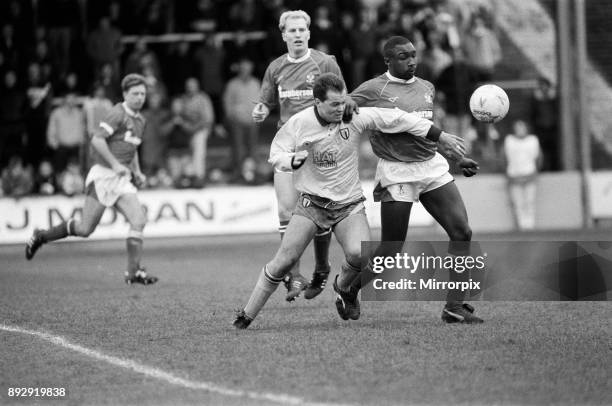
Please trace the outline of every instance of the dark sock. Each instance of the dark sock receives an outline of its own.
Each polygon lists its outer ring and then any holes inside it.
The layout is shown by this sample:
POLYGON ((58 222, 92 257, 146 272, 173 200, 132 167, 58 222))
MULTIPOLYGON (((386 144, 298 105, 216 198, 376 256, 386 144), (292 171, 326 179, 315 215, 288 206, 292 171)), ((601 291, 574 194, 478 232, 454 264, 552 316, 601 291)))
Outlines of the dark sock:
POLYGON ((64 221, 58 225, 54 226, 47 230, 43 231, 42 235, 45 242, 49 242, 54 241, 65 238, 70 235, 74 235, 74 219, 69 219, 68 221, 64 221))
POLYGON ((142 255, 143 240, 140 238, 132 237, 128 237, 126 241, 127 250, 128 256, 128 275, 133 276, 140 266, 140 262, 142 255))
POLYGON ((325 269, 329 270, 329 249, 331 241, 331 229, 330 229, 316 233, 314 239, 315 266, 316 271, 320 269, 325 269))

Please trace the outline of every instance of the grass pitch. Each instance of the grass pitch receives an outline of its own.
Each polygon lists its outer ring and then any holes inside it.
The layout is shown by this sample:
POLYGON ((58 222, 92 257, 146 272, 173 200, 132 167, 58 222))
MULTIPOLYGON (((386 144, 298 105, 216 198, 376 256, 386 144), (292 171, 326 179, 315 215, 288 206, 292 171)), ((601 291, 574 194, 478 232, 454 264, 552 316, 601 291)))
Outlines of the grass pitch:
MULTIPOLYGON (((361 320, 348 322, 340 320, 335 311, 330 286, 315 300, 285 303, 282 287, 272 298, 248 330, 236 331, 231 325, 234 310, 245 304, 262 265, 274 254, 278 243, 276 235, 156 240, 146 241, 144 262, 151 274, 161 277, 158 285, 126 287, 123 283, 124 243, 120 241, 53 244, 44 246, 31 263, 24 260, 22 246, 0 247, 0 325, 52 334, 94 352, 140 365, 201 386, 190 387, 163 376, 155 377, 80 353, 36 336, 0 329, 0 404, 48 403, 41 400, 7 398, 7 387, 67 387, 69 396, 52 404, 180 404, 235 405, 304 404, 398 405, 418 404, 611 404, 612 326, 610 319, 611 302, 476 302, 477 314, 486 320, 482 326, 446 325, 440 321, 441 302, 363 302, 361 320)), ((302 262, 303 273, 309 276, 312 268, 312 252, 309 248, 302 262)), ((332 246, 332 264, 340 264, 341 251, 335 241, 332 246)), ((539 235, 532 238, 551 239, 551 235, 539 235)), ((577 239, 582 236, 570 234, 566 239, 577 239)))

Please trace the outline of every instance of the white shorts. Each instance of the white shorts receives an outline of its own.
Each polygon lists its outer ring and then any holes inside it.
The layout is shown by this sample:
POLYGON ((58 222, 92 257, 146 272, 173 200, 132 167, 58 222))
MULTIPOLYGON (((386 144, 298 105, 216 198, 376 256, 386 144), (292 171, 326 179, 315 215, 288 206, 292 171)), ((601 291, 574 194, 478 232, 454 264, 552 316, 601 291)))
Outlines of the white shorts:
POLYGON ((447 161, 443 156, 436 152, 433 158, 426 161, 409 163, 388 161, 381 159, 378 162, 375 179, 377 184, 374 191, 374 201, 389 201, 418 202, 421 195, 453 181, 454 179, 449 172, 449 166, 447 161))
POLYGON ((128 174, 121 176, 109 168, 96 164, 90 169, 85 182, 86 188, 90 188, 93 184, 97 199, 101 204, 107 207, 112 207, 121 196, 126 194, 137 193, 137 188, 131 182, 131 176, 128 174))

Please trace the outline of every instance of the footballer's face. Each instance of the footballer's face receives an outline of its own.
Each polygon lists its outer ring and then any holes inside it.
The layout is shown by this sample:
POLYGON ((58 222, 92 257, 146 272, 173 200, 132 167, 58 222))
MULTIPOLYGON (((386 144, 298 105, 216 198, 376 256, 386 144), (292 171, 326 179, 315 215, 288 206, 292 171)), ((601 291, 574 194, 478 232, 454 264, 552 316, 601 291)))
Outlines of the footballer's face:
POLYGON ((390 74, 400 79, 409 80, 414 76, 417 65, 417 59, 416 50, 412 43, 407 43, 405 44, 399 44, 393 47, 390 54, 385 57, 385 62, 388 66, 390 74))
POLYGON ((144 104, 146 96, 146 87, 143 83, 142 85, 133 86, 123 93, 124 99, 128 107, 132 110, 137 112, 141 110, 144 104))
POLYGON ((291 18, 286 20, 285 28, 282 34, 283 41, 286 42, 289 55, 294 58, 298 58, 304 55, 308 49, 308 42, 310 38, 310 32, 307 26, 306 20, 303 18, 291 18))
POLYGON ((339 123, 342 119, 346 103, 346 91, 338 92, 334 90, 328 90, 326 94, 326 100, 324 101, 315 98, 315 104, 318 112, 321 117, 328 122, 333 123, 339 123))

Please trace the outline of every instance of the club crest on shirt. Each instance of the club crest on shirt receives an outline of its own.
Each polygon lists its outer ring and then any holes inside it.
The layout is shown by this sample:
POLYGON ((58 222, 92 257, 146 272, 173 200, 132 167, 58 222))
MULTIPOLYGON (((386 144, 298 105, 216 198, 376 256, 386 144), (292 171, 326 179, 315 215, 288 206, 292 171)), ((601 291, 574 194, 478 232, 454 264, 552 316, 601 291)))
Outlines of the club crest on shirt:
POLYGON ((347 140, 349 139, 350 135, 350 133, 349 128, 341 128, 339 132, 342 139, 347 140))
POLYGON ((388 99, 391 103, 395 103, 398 99, 397 95, 396 97, 389 97, 388 99))
POLYGON ((306 83, 310 85, 314 84, 314 83, 316 76, 314 73, 308 73, 306 77, 306 83))
POLYGON ((425 93, 424 98, 427 103, 432 103, 433 101, 433 94, 431 93, 425 93))

